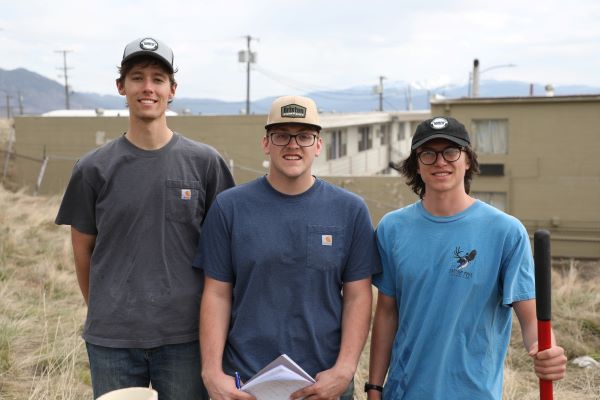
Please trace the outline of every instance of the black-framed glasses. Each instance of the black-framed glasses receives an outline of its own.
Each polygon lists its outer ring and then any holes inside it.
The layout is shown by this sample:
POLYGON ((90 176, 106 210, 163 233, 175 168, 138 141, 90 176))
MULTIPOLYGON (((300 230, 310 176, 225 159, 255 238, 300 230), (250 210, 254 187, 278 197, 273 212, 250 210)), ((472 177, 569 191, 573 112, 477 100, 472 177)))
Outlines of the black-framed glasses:
POLYGON ((464 149, 463 147, 456 147, 452 146, 444 149, 440 151, 428 150, 424 150, 416 154, 418 158, 424 165, 433 165, 437 160, 439 154, 441 154, 444 160, 448 162, 455 162, 460 159, 461 153, 464 149))
POLYGON ((300 132, 296 134, 292 134, 282 131, 274 131, 269 134, 270 139, 272 143, 277 146, 286 146, 290 143, 293 137, 299 147, 310 147, 315 143, 317 135, 313 133, 309 132, 300 132))

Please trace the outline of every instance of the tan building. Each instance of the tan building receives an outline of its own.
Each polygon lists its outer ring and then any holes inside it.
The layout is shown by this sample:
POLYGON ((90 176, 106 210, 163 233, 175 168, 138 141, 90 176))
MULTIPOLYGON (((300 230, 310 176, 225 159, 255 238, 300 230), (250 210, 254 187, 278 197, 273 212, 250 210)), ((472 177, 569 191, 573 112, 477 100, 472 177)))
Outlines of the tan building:
POLYGON ((323 114, 320 119, 323 126, 322 135, 325 145, 324 151, 314 164, 314 170, 317 175, 340 176, 358 176, 379 174, 383 172, 388 172, 389 160, 403 158, 410 154, 410 140, 417 124, 430 117, 429 110, 422 111, 398 112, 393 113, 385 112, 356 113, 348 114, 323 114))
POLYGON ((552 233, 552 255, 600 258, 600 95, 590 96, 524 97, 514 98, 472 98, 432 101, 431 108, 432 115, 452 116, 465 124, 471 135, 483 173, 474 179, 472 189, 474 195, 519 218, 531 233, 540 228, 547 229, 552 233))
MULTIPOLYGON (((428 111, 400 113, 384 113, 322 114, 322 120, 325 148, 313 166, 315 174, 349 189, 364 197, 370 209, 375 224, 387 212, 414 201, 416 197, 398 176, 372 176, 378 173, 387 172, 391 154, 399 155, 410 140, 410 132, 421 121, 429 117, 428 111)), ((68 182, 74 162, 85 153, 124 133, 128 125, 128 118, 103 115, 92 117, 59 116, 55 117, 16 117, 16 139, 13 148, 18 155, 13 162, 11 179, 16 186, 27 186, 41 194, 59 194, 63 192, 68 182)), ((192 139, 209 144, 216 148, 230 164, 237 183, 243 183, 266 173, 268 162, 259 145, 263 135, 266 115, 236 116, 180 116, 168 117, 168 123, 171 128, 192 139)))
MULTIPOLYGON (((465 123, 472 136, 482 169, 482 176, 475 177, 472 188, 473 195, 519 218, 531 233, 542 227, 552 232, 553 256, 600 258, 600 158, 598 152, 600 141, 600 96, 569 96, 565 97, 475 98, 432 101, 432 111, 389 113, 322 114, 325 148, 314 164, 315 174, 359 194, 366 200, 375 224, 387 212, 415 201, 416 197, 397 174, 389 175, 388 162, 403 160, 409 152, 411 136, 419 122, 433 115, 450 115, 465 123)), ((127 128, 127 117, 17 117, 15 121, 16 137, 13 148, 19 155, 13 163, 11 179, 20 186, 39 187, 39 193, 57 194, 63 191, 68 181, 74 161, 88 151, 122 134, 127 128)), ((263 134, 266 116, 169 116, 169 126, 190 138, 213 145, 230 163, 237 183, 245 182, 265 173, 268 163, 259 146, 263 134)))

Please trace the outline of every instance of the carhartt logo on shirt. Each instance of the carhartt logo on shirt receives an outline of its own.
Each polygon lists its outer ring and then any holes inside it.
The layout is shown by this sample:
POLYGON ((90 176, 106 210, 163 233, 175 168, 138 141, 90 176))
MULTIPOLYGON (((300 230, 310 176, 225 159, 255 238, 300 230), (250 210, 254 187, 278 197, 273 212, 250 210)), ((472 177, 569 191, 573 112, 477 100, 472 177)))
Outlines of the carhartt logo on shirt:
POLYGON ((190 189, 181 189, 181 199, 184 200, 190 200, 192 196, 192 193, 190 189))
POLYGON ((333 238, 332 235, 322 235, 322 245, 327 246, 332 246, 333 242, 333 238))

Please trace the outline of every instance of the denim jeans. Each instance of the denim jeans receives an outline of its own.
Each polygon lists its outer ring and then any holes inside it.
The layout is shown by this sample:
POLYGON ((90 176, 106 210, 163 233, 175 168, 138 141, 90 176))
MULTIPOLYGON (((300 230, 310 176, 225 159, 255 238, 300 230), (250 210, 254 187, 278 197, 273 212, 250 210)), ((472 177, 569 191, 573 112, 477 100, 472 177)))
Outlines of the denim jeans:
POLYGON ((342 400, 353 400, 354 398, 354 380, 352 380, 349 385, 346 391, 341 395, 339 399, 342 400))
POLYGON ((110 348, 86 343, 90 365, 94 398, 113 390, 129 387, 147 387, 151 385, 158 393, 160 400, 208 400, 208 394, 201 379, 199 345, 196 341, 188 343, 162 346, 150 349, 128 348, 110 348))

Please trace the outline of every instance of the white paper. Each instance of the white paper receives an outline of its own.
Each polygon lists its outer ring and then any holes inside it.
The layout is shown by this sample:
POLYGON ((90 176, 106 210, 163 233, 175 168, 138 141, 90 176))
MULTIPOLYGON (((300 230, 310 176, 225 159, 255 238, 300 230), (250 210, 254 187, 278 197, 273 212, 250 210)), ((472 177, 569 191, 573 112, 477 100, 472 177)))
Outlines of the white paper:
POLYGON ((242 386, 241 390, 251 394, 259 400, 278 400, 287 399, 294 392, 307 386, 311 385, 316 381, 290 358, 285 354, 280 356, 260 371, 242 386))

